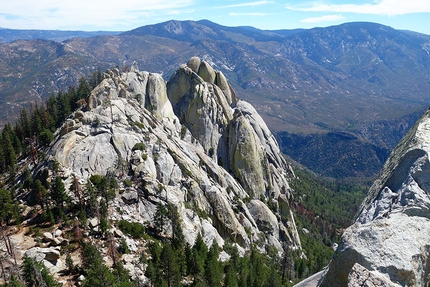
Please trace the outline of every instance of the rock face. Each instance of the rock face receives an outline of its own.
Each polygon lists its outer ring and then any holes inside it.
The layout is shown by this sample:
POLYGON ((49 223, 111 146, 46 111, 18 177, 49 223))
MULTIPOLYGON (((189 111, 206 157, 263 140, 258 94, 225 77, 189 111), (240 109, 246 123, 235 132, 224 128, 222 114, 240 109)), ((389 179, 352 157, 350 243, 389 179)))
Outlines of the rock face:
POLYGON ((353 225, 346 230, 327 272, 320 286, 364 286, 352 284, 352 278, 365 278, 369 273, 374 277, 383 278, 385 283, 377 286, 427 286, 430 282, 430 196, 430 164, 429 160, 430 146, 430 110, 427 110, 423 116, 402 140, 393 151, 385 164, 379 176, 370 189, 367 197, 364 201, 353 225))
POLYGON ((375 271, 371 272, 359 264, 357 262, 352 268, 350 273, 348 277, 348 285, 351 286, 382 287, 399 287, 400 285, 393 283, 383 276, 379 275, 380 274, 375 274, 375 271))
POLYGON ((171 77, 167 85, 168 96, 171 101, 176 115, 180 118, 181 122, 202 145, 208 155, 227 170, 231 172, 235 177, 248 192, 251 198, 256 197, 273 195, 277 198, 281 194, 289 194, 287 181, 288 173, 292 173, 281 154, 278 144, 262 119, 249 103, 237 100, 233 91, 222 73, 214 70, 209 64, 195 57, 182 67, 171 77))
MULTIPOLYGON (((199 232, 203 234, 206 242, 223 245, 226 238, 248 249, 252 242, 261 242, 260 249, 270 244, 281 250, 283 241, 293 248, 300 248, 299 238, 288 202, 291 196, 288 181, 294 174, 283 157, 273 136, 261 118, 250 104, 236 99, 234 92, 223 75, 195 56, 179 69, 166 84, 160 75, 139 71, 136 62, 128 73, 121 73, 116 69, 106 72, 103 80, 91 93, 87 108, 75 112, 57 132, 55 142, 50 146, 48 162, 37 167, 36 173, 43 174, 50 162, 58 162, 66 182, 74 175, 83 185, 93 174, 114 175, 119 181, 127 179, 131 182, 114 201, 112 220, 127 220, 153 225, 157 204, 170 204, 176 207, 180 215, 186 240, 192 245, 199 232)), ((167 228, 167 235, 171 230, 167 228)))

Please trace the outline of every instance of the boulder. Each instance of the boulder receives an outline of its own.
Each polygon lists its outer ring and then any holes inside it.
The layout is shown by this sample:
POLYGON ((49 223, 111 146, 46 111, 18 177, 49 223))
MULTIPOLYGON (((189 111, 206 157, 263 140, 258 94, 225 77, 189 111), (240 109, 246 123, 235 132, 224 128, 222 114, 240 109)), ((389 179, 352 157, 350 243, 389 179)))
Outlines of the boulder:
POLYGON ((92 228, 93 228, 99 225, 99 219, 97 218, 92 218, 88 220, 88 225, 92 228))
POLYGON ((215 83, 221 90, 225 96, 229 105, 234 106, 236 105, 237 99, 236 101, 236 96, 234 92, 223 73, 220 71, 216 71, 216 79, 215 83))
POLYGON ((139 200, 138 192, 136 191, 131 191, 124 193, 121 196, 122 201, 123 200, 125 204, 136 204, 139 200))
POLYGON ((62 231, 58 229, 56 229, 54 233, 55 238, 56 237, 60 237, 62 235, 62 231))
POLYGON ((212 84, 215 83, 216 77, 216 73, 214 69, 205 61, 203 61, 205 60, 201 61, 198 72, 198 74, 204 81, 212 84))
POLYGON ((187 65, 193 72, 198 73, 199 68, 201 63, 201 61, 199 57, 193 57, 188 61, 187 65))
POLYGON ((25 255, 38 261, 46 260, 49 261, 53 262, 57 261, 60 257, 60 252, 58 249, 54 248, 46 248, 34 247, 30 249, 28 249, 25 253, 25 255))
POLYGON ((115 237, 120 238, 124 236, 123 232, 120 230, 116 228, 112 228, 111 233, 112 231, 112 233, 115 237))
POLYGON ((53 237, 52 233, 48 232, 44 232, 42 235, 43 237, 42 241, 47 242, 48 242, 52 241, 53 237))

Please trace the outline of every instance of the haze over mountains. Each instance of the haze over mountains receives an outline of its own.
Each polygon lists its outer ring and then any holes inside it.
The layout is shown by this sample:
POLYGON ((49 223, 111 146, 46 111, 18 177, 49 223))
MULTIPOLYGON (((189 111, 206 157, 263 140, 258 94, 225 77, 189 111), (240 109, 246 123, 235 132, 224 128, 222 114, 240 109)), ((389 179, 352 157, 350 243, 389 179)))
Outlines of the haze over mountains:
POLYGON ((42 39, 47 40, 62 41, 73 38, 80 37, 91 37, 101 35, 107 35, 105 34, 114 35, 118 34, 121 32, 98 31, 91 32, 79 31, 72 31, 50 30, 39 30, 9 29, 0 27, 0 43, 11 42, 17 40, 29 40, 42 39))
POLYGON ((197 55, 225 74, 239 97, 252 103, 278 137, 283 151, 317 172, 334 177, 371 176, 378 172, 390 151, 427 106, 430 93, 430 36, 406 31, 398 31, 386 26, 372 23, 349 23, 333 27, 298 30, 263 31, 250 27, 224 27, 206 20, 198 21, 173 21, 141 27, 118 35, 104 35, 86 38, 75 38, 60 42, 44 40, 18 41, 0 44, 0 87, 2 118, 3 123, 30 102, 45 98, 52 92, 66 89, 98 68, 102 70, 116 66, 129 66, 136 60, 142 69, 161 73, 167 81, 178 65, 197 55), (325 160, 334 149, 343 155, 343 160, 325 160), (356 146, 352 151, 344 147, 356 146))

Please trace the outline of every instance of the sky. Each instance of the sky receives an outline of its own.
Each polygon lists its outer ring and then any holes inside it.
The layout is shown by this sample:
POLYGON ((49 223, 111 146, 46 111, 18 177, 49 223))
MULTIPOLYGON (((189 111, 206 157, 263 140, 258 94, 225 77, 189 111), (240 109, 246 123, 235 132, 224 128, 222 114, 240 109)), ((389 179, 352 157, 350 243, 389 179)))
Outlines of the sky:
POLYGON ((122 0, 0 0, 0 27, 15 29, 36 29, 102 31, 127 31, 138 27, 173 20, 199 20, 206 19, 225 26, 252 26, 260 29, 269 30, 323 27, 358 21, 375 22, 398 29, 414 31, 430 35, 430 0, 319 0, 315 1, 299 0, 274 1, 268 0, 257 1, 225 0, 122 0))

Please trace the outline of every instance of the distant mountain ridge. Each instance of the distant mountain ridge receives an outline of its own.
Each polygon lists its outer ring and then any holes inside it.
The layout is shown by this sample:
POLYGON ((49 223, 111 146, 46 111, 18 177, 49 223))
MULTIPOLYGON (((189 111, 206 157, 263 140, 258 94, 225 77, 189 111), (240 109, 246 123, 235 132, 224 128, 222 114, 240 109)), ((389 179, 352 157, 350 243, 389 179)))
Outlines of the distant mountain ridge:
MULTIPOLYGON (((294 134, 304 135, 317 133, 325 135, 329 132, 352 132, 361 138, 363 130, 367 130, 378 122, 393 121, 422 110, 427 106, 430 87, 430 36, 406 31, 399 31, 376 23, 348 23, 337 26, 304 30, 263 31, 250 27, 225 27, 206 20, 198 21, 170 21, 158 24, 145 26, 115 36, 105 35, 87 38, 75 38, 62 42, 19 41, 0 45, 0 69, 4 72, 0 77, 1 108, 7 115, 11 115, 30 102, 47 96, 50 92, 65 89, 99 67, 103 70, 116 65, 121 68, 130 65, 135 60, 146 70, 163 74, 164 79, 168 80, 178 65, 197 55, 225 74, 239 97, 252 103, 274 132, 287 131, 294 134), (39 59, 47 58, 46 63, 41 66, 39 59), (42 52, 49 45, 52 52, 42 52)), ((391 139, 385 139, 384 133, 390 131, 382 129, 370 137, 364 137, 362 141, 389 149, 395 146, 391 139)), ((394 138, 401 138, 402 133, 394 138)))
POLYGON ((51 40, 61 42, 69 39, 78 37, 82 38, 91 37, 102 35, 116 35, 121 32, 109 31, 94 31, 90 32, 86 31, 73 31, 51 30, 46 30, 24 29, 15 29, 1 28, 0 26, 0 43, 5 43, 14 41, 19 40, 37 40, 35 39, 51 40))
POLYGON ((247 26, 231 27, 223 26, 208 20, 192 21, 179 21, 173 20, 157 24, 144 26, 125 32, 121 33, 121 35, 151 35, 189 42, 191 41, 207 39, 226 40, 235 40, 237 34, 259 41, 280 41, 286 37, 305 30, 306 29, 278 30, 262 30, 252 27, 247 26))

